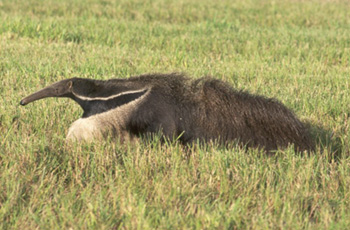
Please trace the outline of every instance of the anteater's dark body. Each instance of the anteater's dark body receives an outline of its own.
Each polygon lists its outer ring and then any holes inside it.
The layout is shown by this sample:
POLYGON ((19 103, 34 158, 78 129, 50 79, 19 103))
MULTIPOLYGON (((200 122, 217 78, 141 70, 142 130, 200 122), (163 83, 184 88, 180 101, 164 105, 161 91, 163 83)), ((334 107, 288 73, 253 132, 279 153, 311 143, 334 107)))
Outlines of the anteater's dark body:
MULTIPOLYGON (((252 95, 242 91, 235 90, 222 81, 210 78, 190 79, 180 74, 153 74, 139 76, 126 79, 115 79, 103 81, 75 78, 64 80, 55 84, 62 85, 68 81, 72 82, 68 93, 56 96, 70 97, 81 105, 84 110, 83 118, 78 120, 91 119, 101 119, 97 124, 94 120, 94 126, 101 126, 101 130, 108 131, 104 126, 109 126, 111 130, 118 130, 118 136, 127 133, 136 136, 161 132, 167 138, 178 138, 184 144, 200 141, 210 142, 211 141, 226 144, 237 142, 248 147, 260 147, 268 151, 286 147, 292 143, 297 151, 314 150, 314 145, 304 124, 288 109, 278 101, 260 96, 252 95), (118 96, 107 99, 113 95, 118 96), (118 116, 123 118, 113 119, 118 116)), ((31 102, 23 102, 22 105, 31 102)))

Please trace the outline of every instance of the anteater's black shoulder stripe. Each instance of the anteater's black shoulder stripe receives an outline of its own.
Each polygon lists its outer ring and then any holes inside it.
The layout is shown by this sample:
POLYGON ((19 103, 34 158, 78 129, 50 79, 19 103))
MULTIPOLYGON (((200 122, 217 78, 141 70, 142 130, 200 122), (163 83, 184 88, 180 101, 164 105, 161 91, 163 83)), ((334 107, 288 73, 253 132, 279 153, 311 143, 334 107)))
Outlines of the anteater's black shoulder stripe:
POLYGON ((145 89, 141 91, 135 91, 125 92, 116 97, 112 97, 108 100, 104 99, 97 99, 86 101, 84 102, 89 104, 90 105, 85 108, 89 108, 84 111, 83 118, 89 117, 93 115, 99 114, 116 108, 125 104, 127 104, 137 99, 146 93, 149 89, 145 89))

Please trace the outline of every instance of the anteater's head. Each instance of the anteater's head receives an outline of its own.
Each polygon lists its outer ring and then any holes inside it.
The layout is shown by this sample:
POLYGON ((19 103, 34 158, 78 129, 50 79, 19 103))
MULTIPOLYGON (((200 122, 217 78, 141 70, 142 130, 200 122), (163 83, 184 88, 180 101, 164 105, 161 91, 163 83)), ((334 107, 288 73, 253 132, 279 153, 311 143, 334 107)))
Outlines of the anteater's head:
POLYGON ((72 88, 74 83, 74 79, 66 79, 53 84, 42 89, 22 99, 20 102, 21 105, 27 105, 27 104, 37 100, 49 97, 71 97, 72 95, 72 88))
POLYGON ((149 88, 144 85, 135 83, 121 79, 116 79, 107 81, 79 78, 71 78, 57 82, 38 91, 22 99, 19 103, 23 106, 37 100, 49 97, 67 97, 72 99, 80 105, 84 111, 83 118, 91 115, 108 111, 124 104, 126 104, 140 97, 146 93, 149 88))

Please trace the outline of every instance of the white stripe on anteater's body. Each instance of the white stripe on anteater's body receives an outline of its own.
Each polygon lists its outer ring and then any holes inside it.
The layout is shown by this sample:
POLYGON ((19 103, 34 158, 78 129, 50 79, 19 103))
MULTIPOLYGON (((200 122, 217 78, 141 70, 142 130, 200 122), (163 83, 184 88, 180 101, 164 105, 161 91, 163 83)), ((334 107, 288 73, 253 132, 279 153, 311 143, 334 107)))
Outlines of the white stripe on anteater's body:
POLYGON ((141 93, 142 92, 146 90, 144 89, 139 89, 141 90, 136 90, 128 91, 120 93, 106 97, 90 97, 79 95, 73 92, 72 93, 75 97, 81 100, 86 101, 96 101, 94 100, 106 101, 117 98, 118 97, 129 94, 141 93))
MULTIPOLYGON (((68 140, 87 141, 91 141, 94 139, 99 139, 104 137, 104 136, 112 133, 122 141, 128 140, 133 138, 128 131, 126 126, 130 119, 131 115, 145 99, 146 99, 150 92, 149 88, 143 95, 136 99, 126 104, 124 104, 111 110, 93 115, 86 118, 81 118, 74 122, 69 129, 66 139, 68 140)), ((140 90, 122 93, 122 95, 142 92, 146 90, 144 89, 140 90)), ((118 96, 122 96, 119 93, 117 96, 112 96, 108 99, 114 99, 118 96)), ((100 98, 97 100, 101 100, 100 98)))

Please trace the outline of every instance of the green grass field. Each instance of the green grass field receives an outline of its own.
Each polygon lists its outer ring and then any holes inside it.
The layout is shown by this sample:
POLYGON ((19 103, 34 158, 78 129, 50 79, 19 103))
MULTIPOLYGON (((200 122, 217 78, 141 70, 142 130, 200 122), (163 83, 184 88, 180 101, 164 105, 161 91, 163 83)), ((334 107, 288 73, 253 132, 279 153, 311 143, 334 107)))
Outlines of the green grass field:
POLYGON ((180 1, 162 0, 87 0, 0 0, 0 229, 345 229, 350 227, 350 95, 350 2, 346 0, 280 0, 217 1, 205 0, 180 1), (228 149, 206 146, 185 150, 178 144, 160 144, 158 140, 127 146, 122 146, 109 140, 94 143, 69 145, 64 142, 70 124, 83 114, 78 105, 67 99, 47 99, 22 107, 18 106, 21 98, 55 81, 76 76, 98 79, 125 78, 135 75, 158 72, 183 72, 194 78, 209 75, 227 82, 236 88, 278 99, 295 112, 301 120, 309 124, 318 146, 316 152, 309 156, 294 153, 291 149, 269 156, 254 150, 228 149))

